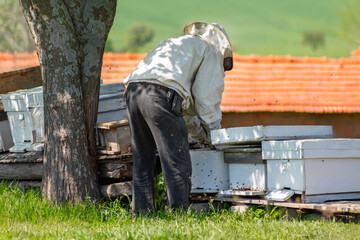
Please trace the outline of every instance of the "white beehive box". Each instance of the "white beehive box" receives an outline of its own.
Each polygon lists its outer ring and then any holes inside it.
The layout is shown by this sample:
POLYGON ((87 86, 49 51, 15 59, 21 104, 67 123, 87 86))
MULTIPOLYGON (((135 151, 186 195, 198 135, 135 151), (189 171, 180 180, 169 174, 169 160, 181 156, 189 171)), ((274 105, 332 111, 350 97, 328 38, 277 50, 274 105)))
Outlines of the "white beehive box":
POLYGON ((228 149, 224 150, 224 157, 225 161, 229 166, 229 187, 231 190, 248 191, 256 191, 261 192, 265 191, 265 164, 262 159, 261 152, 261 148, 238 148, 234 149, 228 149))
MULTIPOLYGON (((10 124, 12 137, 15 145, 9 150, 12 152, 37 151, 43 149, 44 133, 44 122, 43 99, 43 88, 41 87, 34 88, 0 96, 3 101, 4 108, 7 113, 10 124)), ((112 84, 101 84, 100 91, 98 113, 98 123, 127 119, 125 102, 123 99, 124 84, 120 83, 116 83, 112 84)))
POLYGON ((304 202, 320 202, 334 200, 360 198, 360 176, 359 172, 360 166, 360 139, 311 139, 307 140, 269 141, 262 142, 262 157, 267 160, 267 190, 271 191, 284 189, 288 190, 292 190, 297 194, 302 194, 304 202))
POLYGON ((191 150, 190 153, 192 165, 192 175, 191 180, 192 184, 191 191, 193 193, 216 193, 220 190, 228 189, 229 183, 229 173, 228 164, 224 162, 224 155, 222 151, 208 150, 191 150))
POLYGON ((14 146, 8 150, 11 152, 22 152, 26 150, 29 151, 42 149, 42 142, 44 141, 43 100, 42 87, 40 87, 22 91, 1 96, 4 105, 4 109, 7 113, 10 125, 14 146))
POLYGON ((260 142, 264 140, 287 139, 292 139, 317 138, 328 138, 333 136, 332 126, 312 126, 308 125, 300 126, 260 126, 246 127, 241 127, 227 128, 215 130, 211 131, 211 141, 213 145, 221 145, 242 144, 260 142))

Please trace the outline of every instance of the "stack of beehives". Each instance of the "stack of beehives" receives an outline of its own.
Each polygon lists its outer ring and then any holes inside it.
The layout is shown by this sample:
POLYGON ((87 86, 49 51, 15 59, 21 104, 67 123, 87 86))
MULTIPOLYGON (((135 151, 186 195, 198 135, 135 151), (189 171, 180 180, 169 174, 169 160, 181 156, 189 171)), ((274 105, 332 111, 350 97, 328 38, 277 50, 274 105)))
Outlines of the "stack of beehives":
POLYGON ((320 138, 329 138, 333 137, 332 126, 255 126, 253 127, 239 127, 215 130, 211 132, 211 137, 212 143, 216 148, 216 150, 198 151, 194 151, 191 153, 193 165, 193 181, 192 192, 217 192, 227 195, 254 196, 265 195, 267 188, 267 177, 266 158, 262 158, 262 144, 267 141, 272 140, 320 138), (211 168, 211 172, 203 167, 215 164, 211 168))
POLYGON ((115 83, 111 84, 103 84, 100 89, 97 126, 96 124, 97 132, 99 174, 102 194, 107 197, 118 196, 124 194, 131 195, 131 190, 132 166, 131 143, 131 139, 129 125, 126 112, 126 105, 123 96, 125 88, 122 83, 115 83))
MULTIPOLYGON (((1 96, 9 119, 12 138, 14 141, 14 146, 9 149, 10 153, 4 154, 0 154, 0 179, 15 180, 23 181, 38 186, 42 178, 42 162, 44 134, 43 99, 42 87, 40 87, 1 96)), ((100 88, 97 128, 98 158, 100 185, 102 184, 101 190, 104 196, 109 196, 120 195, 123 193, 129 194, 130 186, 129 181, 132 176, 132 165, 130 141, 130 135, 127 118, 125 103, 123 99, 124 85, 119 83, 103 85, 103 83, 100 88)))
POLYGON ((219 193, 223 196, 240 196, 244 197, 265 196, 266 199, 283 201, 296 194, 302 202, 321 202, 335 200, 356 199, 360 198, 360 187, 358 183, 360 179, 358 172, 360 165, 360 139, 345 139, 333 138, 332 126, 257 126, 253 127, 240 127, 216 130, 211 132, 212 143, 217 150, 192 151, 193 177, 192 192, 206 192, 219 193))

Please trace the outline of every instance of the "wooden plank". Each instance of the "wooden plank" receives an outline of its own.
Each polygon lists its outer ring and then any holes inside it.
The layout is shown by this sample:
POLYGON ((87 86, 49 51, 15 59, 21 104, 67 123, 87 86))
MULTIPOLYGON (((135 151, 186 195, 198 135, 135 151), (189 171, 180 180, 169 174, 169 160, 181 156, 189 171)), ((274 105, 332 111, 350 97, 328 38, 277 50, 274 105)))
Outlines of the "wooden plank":
POLYGON ((125 109, 121 110, 106 112, 102 112, 104 113, 99 112, 97 118, 98 116, 97 123, 102 123, 111 121, 115 121, 125 119, 129 118, 128 117, 125 109))
POLYGON ((3 163, 41 163, 43 160, 43 152, 41 151, 40 152, 36 152, 16 153, 10 153, 0 154, 0 164, 3 163))
POLYGON ((42 78, 40 68, 40 66, 35 66, 37 67, 32 67, 24 69, 9 72, 1 73, 0 76, 0 94, 4 94, 10 92, 16 91, 22 89, 27 89, 37 87, 42 85, 42 78))
POLYGON ((0 164, 0 179, 17 179, 21 180, 30 179, 36 180, 38 179, 42 179, 43 169, 43 164, 41 163, 9 163, 5 164, 0 164))
MULTIPOLYGON (((42 179, 43 164, 42 166, 43 156, 43 152, 28 152, 24 153, 16 153, 0 154, 0 179, 42 179)), ((132 178, 132 160, 131 155, 102 155, 98 156, 99 171, 100 177, 113 178, 117 179, 122 178, 132 178)))
POLYGON ((275 206, 290 208, 305 209, 321 211, 326 211, 334 213, 338 212, 345 213, 360 213, 360 201, 352 202, 344 202, 322 203, 304 203, 282 202, 277 202, 261 199, 245 199, 227 198, 217 197, 213 199, 217 201, 222 201, 231 202, 235 204, 252 204, 256 205, 275 206))
POLYGON ((99 162, 99 177, 117 179, 132 178, 132 170, 133 164, 131 163, 126 163, 119 161, 101 161, 103 162, 99 162))
MULTIPOLYGON (((0 163, 39 163, 43 162, 43 151, 39 151, 41 152, 35 152, 15 153, 4 153, 0 154, 0 163)), ((132 154, 111 155, 103 155, 99 154, 97 157, 98 162, 99 161, 112 160, 121 160, 124 162, 131 162, 132 160, 132 154)))
POLYGON ((112 94, 114 95, 104 96, 100 96, 99 100, 98 113, 110 112, 111 111, 125 110, 126 108, 126 103, 123 99, 123 98, 122 94, 112 94))
POLYGON ((119 155, 122 153, 120 151, 116 151, 106 150, 98 150, 98 153, 108 155, 119 155))
MULTIPOLYGON (((115 160, 122 160, 123 162, 125 161, 127 162, 132 161, 132 154, 123 154, 119 155, 121 154, 113 155, 101 155, 101 154, 97 156, 98 161, 115 160)), ((99 150, 98 151, 99 153, 99 150)))
POLYGON ((129 123, 128 119, 124 119, 115 121, 100 123, 96 124, 96 128, 106 129, 110 129, 116 127, 128 126, 129 124, 129 123))
POLYGON ((108 185, 104 185, 100 186, 100 191, 102 195, 103 196, 108 198, 115 197, 124 196, 128 196, 132 195, 132 185, 131 181, 126 182, 116 183, 108 185))

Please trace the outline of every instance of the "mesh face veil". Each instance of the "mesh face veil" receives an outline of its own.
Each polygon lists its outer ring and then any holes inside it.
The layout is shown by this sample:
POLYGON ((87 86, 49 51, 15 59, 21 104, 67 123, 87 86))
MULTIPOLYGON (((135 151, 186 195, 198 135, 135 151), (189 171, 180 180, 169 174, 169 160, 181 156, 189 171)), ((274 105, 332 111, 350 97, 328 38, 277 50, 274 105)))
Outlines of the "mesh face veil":
POLYGON ((216 48, 223 58, 224 60, 224 70, 227 71, 231 70, 233 67, 233 58, 232 53, 231 44, 224 28, 220 25, 216 23, 211 24, 200 22, 194 22, 190 23, 184 27, 184 32, 185 34, 197 36, 203 39, 216 48))

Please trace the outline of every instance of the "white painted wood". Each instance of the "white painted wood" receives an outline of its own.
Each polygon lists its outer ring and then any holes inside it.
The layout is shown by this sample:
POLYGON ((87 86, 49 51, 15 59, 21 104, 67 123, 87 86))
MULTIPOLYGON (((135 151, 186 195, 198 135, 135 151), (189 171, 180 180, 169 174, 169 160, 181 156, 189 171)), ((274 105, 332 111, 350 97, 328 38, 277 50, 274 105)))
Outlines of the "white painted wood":
POLYGON ((297 140, 275 141, 266 141, 262 142, 262 155, 263 159, 301 159, 324 158, 360 158, 360 139, 343 139, 335 138, 333 139, 315 139, 297 140))
POLYGON ((300 150, 296 150, 280 151, 263 149, 262 154, 262 159, 273 160, 281 159, 285 160, 290 159, 302 159, 302 151, 300 150))
POLYGON ((240 143, 243 142, 243 143, 250 142, 255 142, 263 140, 264 137, 263 126, 256 126, 252 127, 243 127, 227 128, 215 130, 211 131, 211 140, 213 145, 222 144, 240 143))
POLYGON ((263 159, 267 159, 267 187, 269 191, 276 189, 290 189, 296 191, 299 195, 303 192, 307 202, 312 201, 321 201, 347 199, 348 194, 360 192, 360 176, 359 172, 360 166, 360 139, 311 139, 307 140, 269 141, 264 141, 262 145, 263 151, 263 159))
POLYGON ((276 190, 269 192, 270 193, 265 196, 266 201, 267 200, 278 201, 285 201, 292 197, 294 195, 294 191, 290 190, 276 190))
POLYGON ((265 164, 249 164, 233 163, 229 163, 229 176, 230 188, 233 189, 256 190, 254 191, 265 191, 265 164))
POLYGON ((264 196, 265 194, 265 192, 264 191, 246 190, 235 190, 232 189, 228 190, 223 190, 219 191, 219 195, 218 196, 222 195, 227 196, 225 195, 238 196, 244 196, 248 197, 253 196, 251 197, 260 196, 264 196))
POLYGON ((26 142, 31 143, 32 139, 32 127, 33 125, 32 120, 31 113, 26 111, 20 112, 9 112, 11 111, 7 112, 8 118, 11 128, 11 132, 14 143, 16 145, 20 143, 24 143, 26 142))
POLYGON ((301 126, 260 126, 246 127, 240 127, 220 129, 211 131, 211 140, 213 145, 230 144, 241 144, 255 142, 259 142, 263 140, 282 139, 288 139, 321 138, 329 138, 333 136, 332 126, 322 126, 318 125, 314 126, 307 125, 301 126))
POLYGON ((331 149, 321 149, 317 150, 313 149, 304 149, 303 152, 303 159, 307 159, 316 158, 314 159, 323 158, 331 158, 335 159, 344 158, 360 158, 360 149, 347 150, 331 149))
MULTIPOLYGON (((27 142, 44 142, 44 124, 43 101, 43 87, 38 87, 10 94, 2 95, 1 98, 3 100, 4 108, 8 115, 12 134, 15 144, 27 142), (35 130, 35 139, 32 137, 35 130)), ((123 93, 125 88, 122 83, 116 83, 114 84, 101 84, 100 89, 99 104, 98 123, 127 119, 126 104, 123 98, 123 93)), ((21 145, 16 149, 22 149, 21 145)))
POLYGON ((224 162, 224 157, 223 152, 219 151, 209 150, 205 150, 203 151, 190 151, 190 153, 192 164, 192 175, 191 179, 192 183, 192 188, 191 192, 218 192, 219 190, 223 190, 228 189, 229 183, 229 173, 228 164, 224 162))
MULTIPOLYGON (((330 194, 310 195, 305 195, 304 198, 304 202, 307 203, 321 203, 331 201, 347 200, 351 200, 360 199, 360 192, 355 192, 357 193, 342 193, 330 194)), ((345 205, 343 209, 347 211, 344 212, 353 212, 352 207, 350 206, 345 205)), ((359 213, 360 211, 359 212, 360 209, 358 205, 356 206, 357 210, 353 211, 359 213)), ((324 206, 325 209, 327 206, 324 206)), ((330 206, 332 205, 328 206, 328 207, 332 207, 330 206)))
POLYGON ((19 152, 24 151, 29 145, 29 143, 44 142, 44 127, 43 98, 42 87, 34 88, 5 95, 1 96, 4 104, 4 108, 7 113, 11 129, 11 133, 15 146, 9 149, 12 152, 19 152))
POLYGON ((43 107, 37 107, 33 108, 29 108, 29 111, 31 115, 32 121, 31 131, 35 131, 35 138, 36 139, 32 138, 32 142, 35 143, 39 143, 44 142, 45 135, 44 120, 44 111, 43 107))
POLYGON ((334 138, 332 139, 317 139, 301 140, 302 148, 305 149, 312 149, 319 150, 317 149, 336 150, 360 150, 360 139, 356 139, 338 138, 334 138))
POLYGON ((31 142, 27 143, 26 142, 24 143, 17 143, 12 147, 9 149, 9 152, 16 153, 21 153, 25 152, 27 148, 30 148, 32 144, 31 142))
POLYGON ((298 194, 302 194, 303 191, 305 191, 305 187, 304 183, 305 179, 304 170, 304 160, 267 160, 267 178, 266 182, 268 191, 272 191, 278 189, 290 189, 294 191, 298 194))
POLYGON ((38 108, 36 107, 42 108, 44 107, 43 100, 43 91, 42 87, 39 87, 35 88, 29 89, 25 91, 24 90, 26 106, 28 108, 38 108))
POLYGON ((311 137, 312 138, 317 136, 325 138, 333 137, 333 135, 332 126, 310 125, 296 126, 292 126, 288 125, 290 126, 268 126, 264 127, 264 135, 266 139, 292 139, 307 138, 311 137))
POLYGON ((28 108, 37 107, 43 107, 43 98, 42 87, 36 87, 38 88, 34 88, 17 92, 4 95, 1 96, 2 101, 3 99, 4 110, 8 112, 11 111, 27 111, 28 108))
POLYGON ((306 195, 313 194, 343 193, 348 192, 360 192, 360 159, 309 159, 305 161, 305 183, 306 195))

